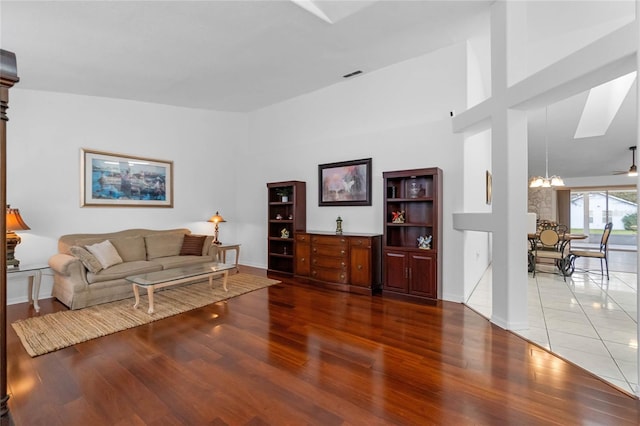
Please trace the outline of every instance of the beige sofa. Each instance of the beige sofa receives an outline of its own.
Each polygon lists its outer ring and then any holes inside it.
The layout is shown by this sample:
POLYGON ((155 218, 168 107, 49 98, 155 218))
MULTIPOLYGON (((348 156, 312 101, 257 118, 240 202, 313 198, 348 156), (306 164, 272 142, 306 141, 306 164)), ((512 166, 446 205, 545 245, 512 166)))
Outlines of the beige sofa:
POLYGON ((58 244, 59 253, 49 258, 49 265, 54 274, 53 296, 72 310, 126 298, 133 296, 132 284, 124 279, 128 276, 217 260, 217 247, 212 244, 213 236, 195 236, 187 229, 160 230, 131 229, 118 232, 101 234, 71 234, 60 237, 58 244), (97 249, 106 245, 118 263, 103 268, 104 258, 97 249), (199 242, 203 247, 196 253, 199 242), (93 256, 96 251, 98 256, 93 256))

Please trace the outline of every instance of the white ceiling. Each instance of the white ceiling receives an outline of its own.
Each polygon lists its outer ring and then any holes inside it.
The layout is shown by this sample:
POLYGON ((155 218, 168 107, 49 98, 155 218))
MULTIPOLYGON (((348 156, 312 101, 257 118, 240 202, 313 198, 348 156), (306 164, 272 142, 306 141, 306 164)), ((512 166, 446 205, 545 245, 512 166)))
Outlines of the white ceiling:
MULTIPOLYGON (((82 94, 223 111, 251 111, 343 81, 343 75, 359 69, 365 73, 463 41, 485 23, 491 0, 449 1, 315 1, 332 23, 328 23, 288 0, 220 1, 0 1, 0 47, 18 54, 19 88, 82 94)), ((616 170, 627 170, 632 162, 628 147, 635 144, 635 84, 606 136, 572 140, 586 97, 585 93, 551 106, 549 110, 549 173, 565 177, 607 175, 616 170)), ((530 113, 529 174, 544 174, 544 110, 530 113)))
POLYGON ((21 88, 59 91, 225 111, 250 111, 339 82, 344 75, 358 69, 368 72, 462 41, 472 32, 474 16, 488 8, 489 1, 449 2, 421 1, 344 1, 319 3, 335 19, 333 24, 327 23, 289 1, 48 1, 42 2, 2 1, 2 48, 18 53, 21 88))

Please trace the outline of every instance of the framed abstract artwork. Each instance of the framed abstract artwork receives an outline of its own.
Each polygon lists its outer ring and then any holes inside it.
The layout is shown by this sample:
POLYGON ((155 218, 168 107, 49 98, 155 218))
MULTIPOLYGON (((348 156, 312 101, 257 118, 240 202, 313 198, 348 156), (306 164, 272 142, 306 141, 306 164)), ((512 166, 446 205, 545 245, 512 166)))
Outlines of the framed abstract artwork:
POLYGON ((173 162, 162 160, 119 154, 82 149, 81 162, 81 206, 140 207, 173 207, 173 162))
POLYGON ((319 165, 319 206, 371 206, 371 190, 372 158, 324 164, 319 165))

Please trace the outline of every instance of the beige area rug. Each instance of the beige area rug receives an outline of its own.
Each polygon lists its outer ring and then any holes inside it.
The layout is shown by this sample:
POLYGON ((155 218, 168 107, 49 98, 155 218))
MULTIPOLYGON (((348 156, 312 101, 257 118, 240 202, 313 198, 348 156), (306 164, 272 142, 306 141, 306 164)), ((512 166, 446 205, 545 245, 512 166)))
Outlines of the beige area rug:
POLYGON ((62 311, 17 321, 11 324, 28 353, 33 357, 64 348, 79 343, 158 320, 220 301, 226 300, 246 293, 279 283, 279 281, 243 273, 228 276, 228 293, 223 290, 221 280, 215 280, 213 290, 209 286, 208 280, 182 286, 165 289, 154 293, 154 301, 155 313, 147 314, 148 304, 147 296, 142 294, 139 309, 133 309, 134 298, 117 301, 72 311, 62 311))

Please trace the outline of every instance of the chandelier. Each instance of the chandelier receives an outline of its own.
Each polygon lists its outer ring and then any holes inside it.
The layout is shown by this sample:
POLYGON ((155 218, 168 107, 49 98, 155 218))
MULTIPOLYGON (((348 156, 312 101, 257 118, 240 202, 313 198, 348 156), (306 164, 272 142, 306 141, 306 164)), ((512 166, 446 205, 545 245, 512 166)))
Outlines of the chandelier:
POLYGON ((545 106, 545 176, 535 176, 530 179, 529 184, 529 188, 537 188, 541 187, 546 188, 560 186, 565 186, 562 178, 556 175, 549 177, 548 168, 548 132, 547 128, 548 122, 548 116, 547 109, 545 106))

